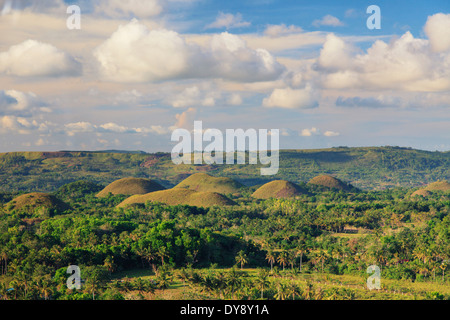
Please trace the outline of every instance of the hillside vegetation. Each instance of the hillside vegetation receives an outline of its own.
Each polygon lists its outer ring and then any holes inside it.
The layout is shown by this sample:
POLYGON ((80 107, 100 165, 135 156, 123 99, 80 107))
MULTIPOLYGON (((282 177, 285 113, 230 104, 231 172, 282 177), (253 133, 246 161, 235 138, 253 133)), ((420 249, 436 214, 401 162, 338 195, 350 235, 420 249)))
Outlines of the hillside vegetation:
POLYGON ((450 180, 450 152, 432 152, 396 147, 343 148, 308 150, 280 150, 280 169, 277 175, 264 177, 260 175, 260 165, 173 165, 169 153, 158 153, 154 154, 110 152, 18 152, 0 154, 0 192, 30 192, 34 191, 51 192, 68 183, 84 180, 105 186, 121 178, 131 177, 151 179, 156 181, 167 188, 171 188, 193 174, 203 172, 218 177, 228 177, 248 186, 262 185, 273 180, 285 180, 299 184, 306 183, 314 177, 325 174, 333 176, 360 189, 367 190, 382 190, 395 187, 418 188, 439 180, 450 180))

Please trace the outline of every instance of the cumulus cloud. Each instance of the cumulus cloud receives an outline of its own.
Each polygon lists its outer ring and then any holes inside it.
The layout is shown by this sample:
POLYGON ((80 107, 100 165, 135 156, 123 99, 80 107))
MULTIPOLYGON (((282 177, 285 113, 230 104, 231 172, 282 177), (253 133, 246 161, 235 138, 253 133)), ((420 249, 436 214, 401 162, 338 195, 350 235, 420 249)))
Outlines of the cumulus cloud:
POLYGON ((324 136, 329 137, 335 137, 340 135, 340 133, 332 131, 326 131, 324 134, 324 136))
POLYGON ((15 90, 0 90, 0 115, 13 115, 23 117, 29 117, 34 114, 45 113, 50 113, 51 110, 43 100, 35 94, 31 92, 26 93, 15 90))
POLYGON ((22 134, 29 134, 31 131, 39 128, 39 124, 35 120, 31 121, 23 117, 19 117, 10 115, 0 116, 0 132, 7 134, 17 133, 22 134))
POLYGON ((324 71, 322 83, 327 88, 340 89, 349 88, 382 89, 414 91, 447 91, 450 87, 450 52, 438 54, 431 51, 430 42, 426 39, 414 38, 410 32, 406 32, 403 36, 392 40, 388 43, 378 40, 368 49, 366 53, 356 54, 348 43, 333 35, 328 37, 317 61, 318 70, 324 71))
POLYGON ((242 14, 238 13, 234 15, 233 14, 220 12, 216 18, 216 20, 212 23, 206 26, 206 29, 220 29, 224 28, 228 29, 237 28, 247 27, 251 25, 251 23, 243 20, 242 14))
POLYGON ((327 15, 322 18, 323 19, 314 20, 312 24, 312 25, 316 27, 325 26, 330 26, 335 27, 344 26, 344 23, 339 20, 338 18, 331 15, 327 15))
POLYGON ((429 38, 431 47, 434 52, 439 52, 448 51, 450 48, 450 14, 439 13, 428 17, 424 30, 428 38, 429 38))
POLYGON ((318 135, 320 134, 320 130, 315 127, 310 128, 312 129, 304 129, 300 132, 300 136, 306 137, 310 137, 314 135, 318 135))
POLYGON ((304 89, 293 89, 289 87, 285 88, 280 88, 274 89, 270 96, 263 100, 263 106, 268 107, 275 107, 291 109, 303 109, 314 108, 318 106, 317 95, 315 91, 311 86, 307 85, 304 89))
POLYGON ((294 25, 286 26, 286 24, 283 24, 279 25, 268 25, 263 33, 267 36, 271 37, 275 37, 284 36, 297 33, 302 33, 303 29, 299 27, 294 25))
POLYGON ((153 82, 169 80, 192 78, 222 78, 230 80, 247 82, 266 81, 275 79, 280 76, 284 69, 268 51, 263 49, 250 49, 240 37, 225 32, 219 35, 215 35, 205 48, 186 41, 183 36, 173 31, 163 29, 155 30, 150 30, 134 18, 130 23, 123 25, 105 42, 95 49, 94 55, 99 65, 100 72, 105 80, 120 82, 153 82))
POLYGON ((214 106, 216 103, 216 99, 220 97, 220 95, 218 92, 212 91, 205 92, 197 86, 193 86, 185 89, 180 93, 173 98, 170 102, 173 107, 177 108, 181 107, 204 106, 208 107, 209 106, 214 106))
POLYGON ((96 125, 85 121, 81 121, 83 122, 70 123, 63 125, 63 131, 69 136, 73 136, 80 133, 104 133, 127 134, 146 134, 150 133, 159 134, 166 134, 170 131, 168 128, 164 128, 161 126, 155 126, 136 128, 132 128, 116 124, 112 122, 100 125, 96 125))
POLYGON ((48 77, 71 76, 78 76, 81 72, 81 64, 68 54, 51 45, 34 40, 27 40, 19 44, 10 47, 8 51, 0 52, 0 74, 24 77, 48 77))
POLYGON ((194 108, 190 108, 180 114, 176 114, 176 122, 174 126, 174 128, 185 128, 185 129, 194 127, 193 126, 194 120, 197 110, 194 108))

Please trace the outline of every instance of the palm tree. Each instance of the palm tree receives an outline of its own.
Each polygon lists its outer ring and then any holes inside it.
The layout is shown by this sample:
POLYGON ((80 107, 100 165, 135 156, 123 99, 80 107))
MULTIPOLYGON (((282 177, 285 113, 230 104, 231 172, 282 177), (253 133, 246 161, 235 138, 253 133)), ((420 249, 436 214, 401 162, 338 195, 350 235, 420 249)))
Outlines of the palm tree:
POLYGON ((309 283, 306 284, 306 288, 303 292, 303 295, 306 301, 307 300, 312 300, 314 293, 314 289, 313 284, 309 283))
POLYGON ((7 273, 7 267, 8 255, 6 251, 2 251, 0 254, 1 274, 0 272, 0 274, 3 275, 7 273))
POLYGON ((292 300, 294 300, 296 296, 302 295, 301 294, 299 287, 294 283, 296 282, 292 281, 287 287, 287 295, 292 297, 292 300))
POLYGON ((239 273, 235 270, 234 266, 228 273, 227 276, 227 280, 226 282, 229 288, 231 296, 232 294, 233 296, 236 292, 236 290, 241 284, 241 279, 239 273))
POLYGON ((273 250, 269 250, 266 255, 266 258, 265 258, 271 266, 271 272, 273 269, 273 264, 276 260, 277 259, 276 255, 273 250))
POLYGON ((9 292, 7 287, 5 283, 0 282, 0 298, 3 300, 8 300, 8 292, 9 292))
POLYGON ((44 296, 45 300, 48 300, 49 295, 53 292, 53 289, 51 283, 51 279, 49 276, 45 276, 47 277, 42 278, 39 284, 40 288, 40 290, 44 296))
POLYGON ((445 276, 444 278, 445 274, 445 271, 448 265, 447 264, 447 260, 444 260, 440 266, 440 267, 442 271, 442 280, 444 283, 445 276))
POLYGON ((283 272, 286 264, 287 265, 289 261, 289 257, 288 252, 284 250, 284 251, 281 252, 277 259, 278 263, 283 266, 283 272))
POLYGON ((183 283, 183 295, 184 297, 185 291, 186 282, 189 278, 189 273, 185 270, 187 269, 183 268, 177 273, 177 278, 181 280, 183 283))
POLYGON ((158 248, 157 256, 158 255, 161 259, 163 267, 165 263, 165 258, 168 257, 167 248, 164 246, 162 246, 158 248))
POLYGON ((255 280, 256 284, 256 286, 261 292, 261 299, 263 299, 263 293, 266 288, 270 285, 270 281, 268 279, 268 272, 264 269, 260 269, 258 275, 257 279, 255 280))
POLYGON ((163 270, 164 271, 160 272, 157 278, 158 288, 162 289, 163 291, 169 287, 171 282, 170 279, 169 275, 167 271, 163 270))
POLYGON ((297 248, 297 252, 296 255, 299 256, 300 254, 300 272, 302 271, 302 267, 303 253, 304 255, 307 251, 305 247, 301 246, 297 248))
POLYGON ((324 263, 328 258, 328 256, 324 250, 320 250, 315 253, 315 257, 314 259, 315 263, 321 263, 321 268, 323 274, 324 271, 324 263))
POLYGON ((287 288, 285 284, 281 282, 279 282, 277 288, 277 293, 275 294, 275 298, 278 300, 286 300, 286 299, 288 296, 287 292, 287 288))
POLYGON ((116 265, 115 265, 113 257, 109 256, 107 256, 104 261, 104 265, 107 269, 108 270, 110 275, 115 269, 116 265))
POLYGON ((237 256, 235 257, 237 264, 238 262, 241 266, 241 271, 242 269, 244 264, 248 263, 247 256, 243 250, 240 251, 239 251, 237 256))

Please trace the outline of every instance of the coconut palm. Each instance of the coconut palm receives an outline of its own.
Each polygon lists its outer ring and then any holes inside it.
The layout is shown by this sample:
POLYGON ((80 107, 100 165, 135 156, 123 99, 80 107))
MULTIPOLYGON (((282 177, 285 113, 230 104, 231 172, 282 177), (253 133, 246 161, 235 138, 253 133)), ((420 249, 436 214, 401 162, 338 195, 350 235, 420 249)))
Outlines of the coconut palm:
POLYGON ((261 291, 261 299, 263 299, 263 294, 265 289, 270 285, 270 281, 268 279, 268 274, 267 270, 263 269, 260 269, 258 275, 258 276, 255 281, 256 287, 257 289, 261 291))
POLYGON ((277 258, 275 252, 273 250, 269 250, 267 253, 265 258, 271 266, 271 272, 273 269, 273 265, 275 262, 277 258))
POLYGON ((294 300, 295 300, 295 297, 301 295, 301 293, 300 289, 294 281, 291 281, 287 286, 287 295, 293 298, 291 299, 294 300))
POLYGON ((289 262, 289 255, 287 251, 285 250, 281 252, 277 259, 278 263, 283 266, 283 272, 285 267, 289 262))
POLYGON ((280 282, 279 281, 277 288, 277 293, 275 294, 275 298, 278 300, 285 300, 288 298, 287 287, 284 283, 280 282))
POLYGON ((241 267, 241 271, 242 269, 244 264, 248 263, 247 256, 243 250, 241 250, 241 252, 240 250, 235 258, 237 263, 239 263, 241 267))

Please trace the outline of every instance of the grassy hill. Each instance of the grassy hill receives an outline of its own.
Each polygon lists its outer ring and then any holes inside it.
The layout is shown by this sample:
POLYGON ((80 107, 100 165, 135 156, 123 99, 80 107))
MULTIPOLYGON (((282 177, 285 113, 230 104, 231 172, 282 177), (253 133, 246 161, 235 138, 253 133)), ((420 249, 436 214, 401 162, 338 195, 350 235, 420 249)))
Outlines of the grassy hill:
POLYGON ((173 165, 169 153, 144 154, 140 153, 76 152, 16 152, 0 154, 0 192, 30 192, 34 191, 45 192, 54 192, 63 185, 80 180, 84 180, 103 185, 107 185, 118 179, 128 177, 154 179, 167 188, 172 188, 194 173, 207 173, 217 177, 228 177, 247 186, 259 185, 275 180, 286 180, 298 184, 305 183, 317 176, 325 174, 333 176, 363 190, 403 187, 410 188, 424 187, 430 183, 441 180, 450 180, 450 152, 433 152, 394 147, 375 147, 353 148, 337 148, 310 150, 280 150, 280 170, 276 176, 260 176, 260 165, 173 165))
POLYGON ((49 194, 43 193, 39 193, 35 192, 21 195, 15 198, 6 205, 6 209, 10 212, 14 211, 18 213, 24 213, 32 215, 34 214, 41 215, 49 214, 50 215, 54 213, 58 214, 69 208, 68 205, 54 196, 49 194))
POLYGON ((327 189, 332 189, 344 191, 351 191, 353 187, 336 178, 332 176, 328 175, 321 175, 316 177, 315 177, 308 182, 308 185, 312 185, 327 189))
POLYGON ((437 191, 450 192, 450 183, 449 183, 446 181, 438 181, 428 185, 424 190, 431 191, 437 191))
POLYGON ((146 194, 155 191, 166 189, 158 183, 154 181, 149 179, 137 178, 124 178, 113 182, 107 186, 97 194, 97 197, 105 197, 110 194, 117 195, 121 194, 125 195, 129 195, 146 194))
POLYGON ((245 187, 244 185, 232 179, 224 177, 214 177, 208 174, 204 173, 195 173, 184 180, 175 186, 175 188, 180 188, 192 190, 202 192, 215 192, 225 194, 233 193, 237 193, 241 191, 241 188, 245 187))
POLYGON ((117 207, 125 207, 134 204, 144 203, 148 201, 162 203, 170 205, 187 205, 201 207, 210 207, 216 205, 221 206, 230 205, 234 205, 235 203, 224 195, 214 192, 197 192, 197 191, 179 188, 175 188, 173 189, 158 191, 142 195, 136 195, 129 198, 120 203, 117 207))
POLYGON ((265 184, 256 190, 252 195, 255 198, 259 199, 280 198, 289 198, 308 193, 305 189, 295 184, 285 180, 276 180, 265 184))

